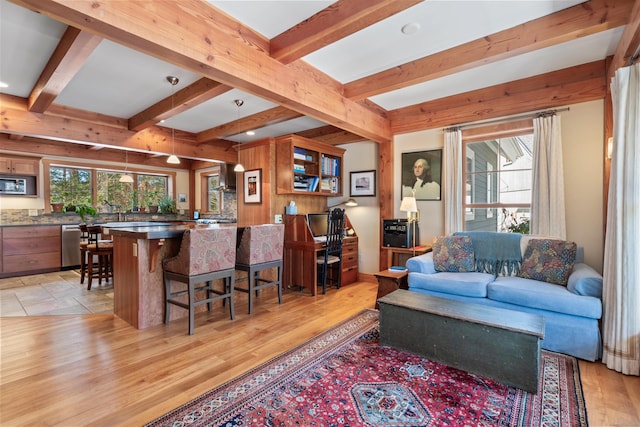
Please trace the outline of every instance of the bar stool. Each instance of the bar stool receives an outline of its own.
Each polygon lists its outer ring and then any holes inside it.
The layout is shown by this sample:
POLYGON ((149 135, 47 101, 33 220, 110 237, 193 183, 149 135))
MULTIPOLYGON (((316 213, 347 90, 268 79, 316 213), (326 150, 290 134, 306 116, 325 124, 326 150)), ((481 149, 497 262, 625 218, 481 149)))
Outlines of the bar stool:
POLYGON ((170 305, 176 305, 188 310, 189 320, 189 336, 194 333, 195 307, 206 303, 209 311, 211 311, 213 302, 217 300, 229 301, 231 319, 234 320, 234 290, 235 268, 236 226, 211 226, 186 230, 183 236, 179 252, 177 256, 163 260, 163 265, 165 292, 165 324, 170 321, 170 305), (178 290, 172 290, 170 281, 177 281, 187 284, 178 290), (223 279, 222 289, 215 289, 213 282, 218 279, 223 279), (202 299, 196 300, 196 293, 205 291, 207 295, 202 299))
POLYGON ((81 231, 80 242, 79 246, 81 267, 80 270, 81 278, 80 283, 83 284, 85 279, 85 275, 87 274, 87 245, 89 244, 88 240, 89 236, 88 231, 86 224, 80 224, 79 227, 81 231))
POLYGON ((284 232, 284 224, 263 224, 244 227, 238 229, 238 244, 236 250, 236 270, 247 271, 247 276, 236 280, 236 290, 248 293, 248 314, 252 313, 254 291, 257 297, 261 289, 272 286, 277 286, 279 305, 282 301, 282 283, 284 232), (272 269, 277 268, 276 278, 269 279, 261 276, 261 271, 272 269), (247 287, 238 287, 237 284, 246 281, 247 287))
POLYGON ((88 243, 86 247, 87 262, 88 290, 91 290, 93 278, 97 278, 100 286, 103 279, 107 282, 112 276, 113 242, 109 240, 101 240, 102 226, 86 226, 88 234, 88 243), (97 255, 98 262, 96 271, 94 271, 94 267, 93 259, 97 255))

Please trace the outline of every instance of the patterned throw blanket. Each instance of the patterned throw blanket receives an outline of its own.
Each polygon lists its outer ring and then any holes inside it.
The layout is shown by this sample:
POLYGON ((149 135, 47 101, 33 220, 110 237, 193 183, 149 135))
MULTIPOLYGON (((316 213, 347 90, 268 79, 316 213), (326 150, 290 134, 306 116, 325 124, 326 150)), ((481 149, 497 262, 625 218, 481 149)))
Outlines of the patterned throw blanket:
POLYGON ((492 274, 496 276, 501 275, 512 275, 517 274, 520 268, 522 259, 521 255, 520 244, 521 234, 517 233, 477 232, 457 232, 453 235, 464 236, 469 236, 472 241, 476 266, 476 271, 492 274))

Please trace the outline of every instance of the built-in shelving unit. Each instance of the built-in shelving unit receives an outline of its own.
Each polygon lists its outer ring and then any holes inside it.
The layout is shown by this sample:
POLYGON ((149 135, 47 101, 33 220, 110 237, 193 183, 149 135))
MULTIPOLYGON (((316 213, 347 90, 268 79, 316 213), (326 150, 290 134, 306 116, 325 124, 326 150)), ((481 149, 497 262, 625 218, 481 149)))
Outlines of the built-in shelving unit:
POLYGON ((277 189, 277 194, 293 194, 316 195, 328 197, 342 196, 343 186, 342 172, 343 166, 342 158, 345 150, 340 148, 318 142, 294 135, 288 135, 276 139, 277 189))

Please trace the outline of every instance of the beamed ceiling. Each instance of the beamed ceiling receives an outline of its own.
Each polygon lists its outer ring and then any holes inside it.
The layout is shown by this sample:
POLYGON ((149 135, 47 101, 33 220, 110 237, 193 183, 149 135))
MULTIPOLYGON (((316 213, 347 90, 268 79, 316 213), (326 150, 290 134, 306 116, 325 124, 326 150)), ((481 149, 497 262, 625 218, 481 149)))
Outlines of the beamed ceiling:
POLYGON ((112 159, 112 149, 129 149, 142 155, 132 161, 166 165, 163 157, 174 151, 182 159, 236 161, 235 145, 273 136, 295 133, 334 145, 369 140, 385 145, 397 134, 481 120, 604 98, 609 75, 636 54, 640 39, 640 0, 486 1, 349 0, 333 1, 238 1, 0 0, 0 80, 10 86, 0 89, 2 149, 93 157, 98 153, 112 159), (167 75, 180 78, 175 87, 166 80, 167 75))

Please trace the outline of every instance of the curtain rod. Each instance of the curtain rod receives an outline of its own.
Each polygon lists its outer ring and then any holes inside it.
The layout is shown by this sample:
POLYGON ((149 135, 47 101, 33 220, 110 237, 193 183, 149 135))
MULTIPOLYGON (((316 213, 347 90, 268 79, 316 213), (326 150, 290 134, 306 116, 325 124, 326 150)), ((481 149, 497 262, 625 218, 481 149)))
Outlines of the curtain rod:
POLYGON ((510 116, 497 119, 467 123, 449 127, 443 129, 447 131, 469 129, 480 127, 488 125, 498 124, 511 122, 520 119, 529 118, 533 118, 541 116, 551 115, 555 114, 559 112, 569 111, 571 109, 568 107, 565 108, 549 110, 543 110, 517 115, 510 116))

